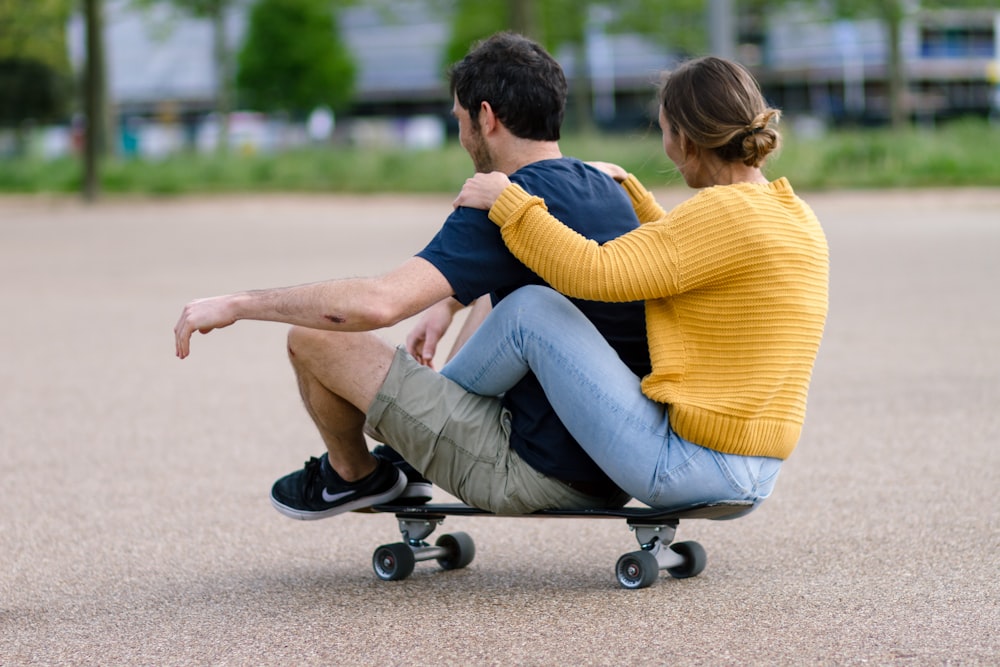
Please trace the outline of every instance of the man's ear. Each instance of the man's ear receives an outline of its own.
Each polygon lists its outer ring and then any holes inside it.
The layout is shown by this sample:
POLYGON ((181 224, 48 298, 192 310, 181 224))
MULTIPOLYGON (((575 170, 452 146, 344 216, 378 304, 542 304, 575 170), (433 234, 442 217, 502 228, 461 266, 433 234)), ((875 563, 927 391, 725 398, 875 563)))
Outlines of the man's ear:
POLYGON ((482 101, 480 105, 478 120, 480 130, 483 135, 487 134, 495 129, 498 123, 496 116, 489 102, 482 101))

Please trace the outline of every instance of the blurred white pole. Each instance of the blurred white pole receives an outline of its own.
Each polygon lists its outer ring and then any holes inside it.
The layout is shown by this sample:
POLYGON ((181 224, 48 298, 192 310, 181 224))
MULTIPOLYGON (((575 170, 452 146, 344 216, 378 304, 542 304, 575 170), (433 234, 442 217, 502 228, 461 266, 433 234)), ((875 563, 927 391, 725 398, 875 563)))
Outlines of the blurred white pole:
POLYGON ((592 5, 589 9, 586 30, 587 55, 593 95, 592 112, 595 119, 602 122, 612 122, 616 114, 614 53, 611 42, 606 33, 606 27, 612 16, 611 10, 604 6, 592 5))
POLYGON ((736 44, 737 38, 736 19, 732 0, 708 0, 708 27, 710 51, 715 56, 731 59, 736 59, 736 44))

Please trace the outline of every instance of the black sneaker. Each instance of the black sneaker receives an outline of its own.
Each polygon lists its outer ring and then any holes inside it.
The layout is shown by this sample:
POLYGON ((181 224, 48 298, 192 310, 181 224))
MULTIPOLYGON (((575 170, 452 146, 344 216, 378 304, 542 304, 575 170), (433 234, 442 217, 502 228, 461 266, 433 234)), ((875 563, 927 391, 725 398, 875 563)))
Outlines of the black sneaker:
POLYGON ((303 469, 285 476, 276 481, 271 490, 271 501, 276 510, 293 519, 310 520, 323 518, 365 507, 390 501, 400 494, 407 484, 406 475, 386 459, 379 458, 376 470, 368 476, 354 483, 345 482, 329 465, 326 453, 319 458, 311 457, 303 469))
POLYGON ((375 447, 372 452, 376 457, 390 461, 407 476, 407 484, 405 488, 395 499, 384 504, 401 505, 423 505, 431 500, 433 486, 431 481, 423 476, 396 451, 388 445, 380 444, 375 447))

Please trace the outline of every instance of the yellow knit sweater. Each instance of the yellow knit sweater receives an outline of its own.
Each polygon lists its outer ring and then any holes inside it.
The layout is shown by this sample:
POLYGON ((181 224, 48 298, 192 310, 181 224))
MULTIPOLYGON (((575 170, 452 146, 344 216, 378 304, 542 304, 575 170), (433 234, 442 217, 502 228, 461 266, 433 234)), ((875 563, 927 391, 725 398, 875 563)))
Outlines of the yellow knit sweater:
POLYGON ((559 291, 576 298, 615 302, 645 300, 652 373, 641 381, 645 396, 667 405, 672 428, 684 439, 722 452, 786 458, 797 444, 805 417, 807 393, 826 318, 828 303, 828 248, 823 230, 811 209, 795 195, 786 178, 767 184, 740 184, 705 188, 667 214, 634 175, 623 183, 643 224, 637 230, 601 245, 578 234, 547 213, 544 202, 515 184, 508 187, 494 204, 489 217, 502 228, 503 239, 514 254, 559 291))

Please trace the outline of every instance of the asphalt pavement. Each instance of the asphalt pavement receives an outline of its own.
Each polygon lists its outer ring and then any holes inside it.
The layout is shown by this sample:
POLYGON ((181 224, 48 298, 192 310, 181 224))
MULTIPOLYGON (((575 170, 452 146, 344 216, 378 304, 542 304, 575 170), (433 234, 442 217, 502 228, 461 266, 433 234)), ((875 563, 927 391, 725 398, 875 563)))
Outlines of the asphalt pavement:
MULTIPOLYGON (((698 540, 708 552, 708 568, 698 577, 676 581, 665 575, 647 590, 621 590, 613 575, 616 558, 638 546, 622 521, 451 517, 443 529, 469 532, 478 552, 468 569, 444 572, 425 562, 404 582, 380 582, 370 568, 373 548, 400 538, 393 516, 355 513, 315 522, 292 522, 272 510, 267 497, 272 481, 323 450, 299 401, 284 349, 284 326, 248 321, 194 340, 190 359, 174 358, 172 327, 187 300, 226 292, 382 272, 421 249, 450 209, 450 196, 253 196, 111 200, 92 206, 68 198, 0 198, 0 612, 0 665, 998 665, 1000 656, 1000 190, 805 193, 829 234, 832 268, 830 316, 814 377, 803 439, 783 469, 774 496, 754 514, 731 522, 682 522, 677 539, 698 540)), ((409 322, 384 332, 394 342, 403 341, 409 322)), ((660 198, 667 205, 688 193, 668 189, 660 198)))

